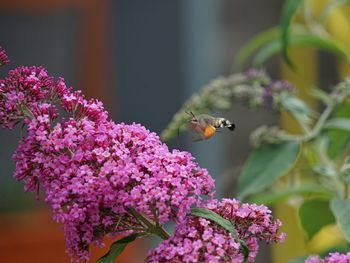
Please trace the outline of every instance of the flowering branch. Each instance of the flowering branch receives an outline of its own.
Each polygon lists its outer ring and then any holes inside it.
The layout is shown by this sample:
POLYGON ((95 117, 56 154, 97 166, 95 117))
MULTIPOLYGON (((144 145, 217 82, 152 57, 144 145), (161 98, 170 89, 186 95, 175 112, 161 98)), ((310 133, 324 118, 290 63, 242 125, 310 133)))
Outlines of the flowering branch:
MULTIPOLYGON (((185 130, 188 122, 188 116, 187 112, 192 112, 201 114, 216 111, 226 111, 230 109, 235 101, 242 101, 251 108, 264 107, 278 111, 285 107, 283 103, 287 98, 292 97, 293 101, 305 108, 307 107, 299 100, 294 95, 295 90, 293 85, 285 81, 278 81, 272 80, 262 70, 251 69, 241 75, 241 73, 233 74, 227 77, 220 77, 215 79, 205 86, 197 93, 191 96, 174 116, 172 120, 164 130, 161 135, 162 140, 166 141, 176 136, 180 132, 185 130)), ((293 111, 292 105, 288 110, 293 111)))
POLYGON ((264 206, 242 204, 238 201, 234 199, 222 199, 221 201, 213 199, 200 205, 201 210, 197 210, 196 216, 191 215, 187 216, 186 219, 177 225, 173 236, 163 242, 155 249, 149 252, 146 262, 152 263, 159 262, 244 262, 247 257, 249 262, 253 262, 258 251, 258 240, 269 243, 274 242, 283 242, 285 234, 278 234, 277 232, 281 222, 277 220, 273 222, 270 215, 271 211, 264 206), (197 211, 204 211, 202 209, 211 211, 216 215, 214 218, 206 213, 202 218, 197 211), (242 246, 242 241, 244 241, 248 250, 247 256, 242 246), (232 233, 237 233, 237 237, 232 233))
MULTIPOLYGON (((45 201, 52 207, 53 219, 63 225, 68 253, 74 262, 88 261, 90 244, 103 245, 103 239, 105 235, 115 236, 121 234, 127 237, 115 242, 110 251, 98 262, 112 261, 120 254, 127 244, 139 237, 157 235, 164 240, 161 246, 149 254, 147 262, 157 262, 156 257, 165 258, 165 262, 192 262, 192 258, 207 262, 242 260, 248 257, 249 262, 253 262, 258 249, 257 240, 282 242, 284 235, 277 235, 280 222, 271 220, 269 211, 266 207, 242 204, 235 200, 214 201, 214 181, 207 171, 198 165, 190 153, 177 150, 170 151, 157 135, 139 124, 117 124, 110 120, 101 102, 93 99, 87 100, 81 92, 68 88, 62 78, 55 81, 42 67, 20 67, 10 71, 7 77, 0 81, 0 123, 4 128, 11 129, 20 123, 26 128, 26 132, 13 156, 16 166, 14 178, 25 182, 25 191, 32 191, 38 193, 42 189, 45 194, 45 201), (235 225, 238 238, 220 226, 201 218, 190 216, 192 206, 200 207, 211 210, 235 225), (162 226, 169 221, 174 221, 176 225, 175 234, 171 236, 162 226), (171 244, 170 249, 178 248, 169 255, 161 254, 166 248, 164 244, 171 244), (244 240, 250 250, 243 256, 240 246, 244 240), (61 118, 59 109, 64 110, 69 117, 61 118), (187 240, 190 240, 193 254, 189 255, 187 240), (205 196, 210 199, 206 203, 201 199, 205 196)), ((238 94, 242 91, 232 90, 238 94)))
POLYGON ((116 124, 108 119, 108 114, 101 103, 95 100, 86 100, 80 91, 73 91, 67 88, 62 78, 55 82, 42 67, 21 67, 10 71, 8 76, 0 82, 0 123, 6 128, 12 128, 21 121, 27 129, 27 134, 22 138, 13 158, 16 162, 15 179, 25 181, 25 190, 38 192, 41 187, 46 194, 45 201, 52 206, 55 221, 63 223, 69 254, 79 260, 89 259, 89 244, 94 243, 102 243, 103 235, 129 232, 144 233, 144 225, 148 224, 147 231, 165 238, 169 236, 160 225, 172 220, 181 220, 189 213, 191 205, 198 204, 202 195, 213 196, 214 181, 205 169, 200 168, 189 153, 176 150, 170 151, 165 144, 161 143, 158 136, 137 124, 116 124), (67 112, 70 118, 58 120, 58 106, 67 112), (136 208, 132 216, 126 210, 127 206, 136 208))

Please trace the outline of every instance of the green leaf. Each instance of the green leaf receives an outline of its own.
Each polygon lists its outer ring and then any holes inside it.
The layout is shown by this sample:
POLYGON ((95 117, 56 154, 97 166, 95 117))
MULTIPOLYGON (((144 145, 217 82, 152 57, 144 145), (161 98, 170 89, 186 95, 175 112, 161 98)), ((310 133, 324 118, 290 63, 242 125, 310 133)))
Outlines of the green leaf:
POLYGON ((315 172, 320 175, 328 177, 333 177, 337 175, 337 174, 336 170, 332 167, 324 165, 317 165, 312 168, 314 172, 315 172))
POLYGON ((281 51, 282 47, 282 43, 280 39, 275 39, 261 48, 256 54, 253 59, 252 63, 254 67, 260 67, 270 58, 274 55, 281 51))
POLYGON ((311 110, 310 109, 306 103, 300 99, 299 98, 290 96, 291 97, 287 97, 281 101, 282 105, 282 107, 286 110, 290 112, 301 121, 307 125, 310 121, 311 110))
POLYGON ((232 237, 234 237, 234 239, 240 243, 242 252, 243 252, 245 263, 248 258, 249 254, 249 249, 245 242, 239 238, 234 228, 234 227, 233 223, 226 219, 222 217, 218 214, 210 210, 202 208, 192 208, 191 211, 191 215, 194 216, 205 218, 212 221, 225 229, 231 233, 232 237))
MULTIPOLYGON (((280 40, 281 31, 279 27, 276 27, 269 29, 260 33, 254 37, 246 44, 239 50, 234 59, 233 64, 233 69, 240 71, 243 69, 244 65, 249 58, 261 48, 275 40, 280 40)), ((300 34, 304 33, 304 34, 308 32, 305 26, 298 25, 294 25, 291 27, 291 31, 295 34, 300 34)))
POLYGON ((288 54, 288 50, 290 38, 289 31, 290 33, 290 26, 292 19, 292 18, 299 6, 302 2, 304 0, 285 0, 282 11, 281 22, 280 21, 282 33, 281 31, 282 49, 282 55, 288 65, 291 65, 290 58, 289 60, 288 54))
POLYGON ((280 29, 278 28, 272 28, 265 31, 264 31, 253 38, 245 45, 238 52, 235 57, 233 64, 233 68, 237 70, 238 71, 242 70, 244 64, 247 60, 254 53, 263 46, 275 39, 279 38, 280 34, 280 29))
POLYGON ((346 131, 350 131, 350 119, 348 118, 335 118, 327 121, 324 126, 324 129, 338 129, 346 131))
POLYGON ((299 98, 290 96, 290 97, 285 98, 282 102, 282 106, 287 110, 292 112, 296 112, 303 115, 310 115, 311 110, 310 109, 306 103, 300 99, 299 98))
POLYGON ((254 195, 253 196, 249 198, 249 203, 253 203, 262 204, 270 206, 275 204, 280 201, 287 199, 293 196, 300 195, 304 195, 323 198, 331 198, 334 194, 325 188, 317 185, 303 185, 301 186, 296 188, 280 189, 279 191, 269 192, 265 192, 260 194, 254 195))
POLYGON ((335 223, 335 219, 330 209, 328 200, 308 200, 303 202, 299 208, 299 217, 301 225, 304 230, 307 234, 309 239, 312 239, 324 226, 335 223))
POLYGON ((336 199, 332 199, 330 205, 330 207, 334 215, 347 242, 350 242, 350 201, 348 200, 336 199))
POLYGON ((128 236, 114 242, 110 247, 109 251, 103 256, 99 259, 98 259, 97 263, 114 263, 116 258, 120 255, 128 244, 136 239, 138 235, 136 234, 132 234, 128 236))
MULTIPOLYGON (((333 53, 347 59, 348 58, 348 54, 346 50, 341 44, 337 42, 333 39, 322 38, 318 36, 309 34, 291 34, 291 37, 288 43, 289 46, 302 47, 312 47, 333 53)), ((280 52, 284 52, 283 48, 284 48, 282 40, 277 39, 272 41, 260 49, 256 54, 253 60, 253 65, 257 67, 261 66, 264 63, 271 57, 276 54, 280 52)))
MULTIPOLYGON (((336 157, 344 151, 350 144, 350 135, 349 131, 345 130, 335 129, 329 129, 325 131, 325 135, 327 136, 329 144, 327 151, 329 157, 334 158, 336 157)), ((344 103, 341 105, 337 106, 337 107, 332 114, 331 118, 333 119, 346 118, 350 118, 350 103, 344 103)))
POLYGON ((191 211, 191 215, 193 216, 202 217, 210 220, 214 222, 222 227, 231 233, 233 237, 238 238, 237 233, 236 233, 232 223, 228 220, 222 217, 218 214, 210 210, 202 208, 192 208, 191 211))
POLYGON ((310 95, 317 99, 321 101, 326 105, 328 105, 332 103, 332 101, 330 97, 327 93, 320 89, 314 88, 310 90, 310 95))
POLYGON ((320 21, 322 22, 326 22, 326 21, 335 10, 344 5, 350 4, 350 0, 331 0, 333 1, 329 1, 329 3, 322 11, 320 15, 320 21))
POLYGON ((300 148, 300 143, 297 141, 287 141, 279 144, 265 145, 255 150, 250 156, 244 166, 242 173, 238 179, 237 196, 240 199, 244 199, 248 194, 257 193, 272 185, 275 181, 286 173, 293 165, 297 159, 300 148))
POLYGON ((308 257, 309 256, 299 256, 301 257, 296 257, 289 260, 288 263, 304 263, 305 261, 308 257))

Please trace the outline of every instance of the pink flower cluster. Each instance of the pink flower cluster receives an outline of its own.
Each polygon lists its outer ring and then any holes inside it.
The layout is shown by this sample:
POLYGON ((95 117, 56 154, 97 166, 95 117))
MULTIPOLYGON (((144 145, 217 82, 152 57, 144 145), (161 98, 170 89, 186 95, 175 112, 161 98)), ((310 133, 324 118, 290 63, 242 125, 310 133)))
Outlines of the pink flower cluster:
MULTIPOLYGON (((53 82, 53 78, 48 76, 47 71, 40 67, 20 67, 9 71, 8 75, 4 80, 0 80, 0 124, 2 124, 4 128, 10 128, 27 118, 32 117, 32 111, 40 104, 45 104, 52 95, 54 85, 53 82)), ((56 117, 55 113, 53 117, 56 117)))
MULTIPOLYGON (((150 252, 147 259, 149 263, 164 262, 208 262, 212 263, 219 262, 243 262, 244 258, 239 241, 234 238, 228 231, 211 221, 200 217, 188 216, 185 221, 178 225, 173 236, 163 242, 155 249, 150 252)), ((281 224, 279 220, 272 221, 271 212, 268 208, 262 205, 248 204, 240 204, 240 202, 234 199, 222 199, 221 201, 215 200, 211 200, 205 203, 202 207, 215 212, 232 223, 240 239, 245 241, 249 249, 249 262, 253 262, 258 252, 258 240, 269 243, 274 242, 283 242, 285 234, 278 234, 278 229, 281 224)))
POLYGON ((104 109, 102 103, 94 99, 86 100, 80 90, 73 92, 71 88, 67 88, 62 77, 55 83, 52 77, 50 77, 45 69, 41 67, 27 67, 23 66, 9 71, 8 75, 4 80, 0 80, 0 123, 5 128, 11 128, 20 122, 26 119, 30 119, 39 115, 38 108, 45 103, 50 109, 50 115, 51 121, 57 117, 56 107, 59 106, 76 119, 80 119, 86 116, 90 119, 96 122, 102 122, 107 120, 108 114, 104 109))
POLYGON ((52 206, 54 219, 63 224, 68 252, 76 261, 89 259, 89 247, 92 243, 101 244, 103 236, 129 232, 144 233, 148 230, 128 210, 132 208, 161 224, 170 220, 181 221, 189 212, 191 206, 200 202, 202 195, 212 196, 214 183, 207 170, 200 168, 189 153, 176 150, 170 151, 160 140, 158 136, 138 124, 117 124, 107 120, 108 116, 101 103, 95 100, 86 100, 80 92, 73 92, 65 86, 63 79, 54 82, 44 69, 35 67, 22 67, 11 71, 6 79, 0 82, 0 123, 9 128, 22 121, 27 126, 27 135, 22 138, 13 158, 16 163, 15 178, 25 181, 25 189, 38 192, 42 188, 46 195, 44 200, 52 206), (70 118, 56 122, 59 106, 70 114, 70 118))
POLYGON ((9 59, 4 49, 0 46, 0 66, 2 66, 8 63, 9 63, 9 59))
POLYGON ((84 117, 88 117, 91 120, 97 123, 107 121, 108 116, 108 112, 104 110, 103 103, 95 99, 86 100, 84 96, 80 90, 73 92, 71 88, 67 88, 64 82, 63 78, 59 78, 55 87, 55 92, 60 102, 60 106, 68 113, 76 119, 80 119, 84 117))
POLYGON ((224 199, 220 202, 212 199, 202 203, 202 195, 213 197, 214 181, 205 169, 200 168, 190 153, 174 150, 170 151, 157 135, 138 124, 117 124, 109 120, 102 103, 93 99, 87 100, 80 91, 74 91, 66 86, 62 77, 55 81, 42 67, 20 67, 10 71, 5 79, 0 81, 0 123, 5 128, 12 129, 17 123, 26 128, 26 132, 13 156, 16 166, 14 177, 25 182, 25 191, 35 191, 39 199, 40 189, 45 193, 45 201, 52 206, 54 220, 62 223, 65 234, 67 249, 73 261, 89 260, 89 249, 91 244, 102 245, 105 234, 114 237, 118 234, 136 233, 141 235, 158 234, 164 238, 168 235, 156 228, 171 220, 177 223, 175 234, 150 253, 147 262, 243 262, 243 256, 240 243, 223 228, 209 220, 189 215, 191 206, 196 205, 213 211, 232 222, 240 239, 245 241, 249 249, 249 261, 253 261, 258 251, 258 241, 275 242, 282 242, 284 235, 278 235, 279 221, 272 221, 270 211, 264 206, 241 204, 237 200, 224 199), (62 109, 68 117, 58 119, 62 109))
POLYGON ((321 259, 317 256, 312 256, 305 260, 305 263, 350 263, 350 252, 343 254, 336 252, 332 252, 334 253, 331 253, 323 259, 321 259))

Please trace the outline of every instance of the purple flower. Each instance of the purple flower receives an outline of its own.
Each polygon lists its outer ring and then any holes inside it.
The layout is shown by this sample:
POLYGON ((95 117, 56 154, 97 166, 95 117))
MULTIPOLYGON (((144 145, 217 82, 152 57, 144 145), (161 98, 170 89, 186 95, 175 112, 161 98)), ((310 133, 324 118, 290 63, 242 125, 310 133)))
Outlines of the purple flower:
POLYGON ((262 96, 264 103, 267 108, 273 109, 277 109, 283 98, 284 100, 284 96, 289 95, 295 92, 295 86, 288 82, 289 81, 282 80, 279 80, 275 81, 270 81, 264 88, 264 90, 262 96))
POLYGON ((89 249, 91 244, 103 245, 103 237, 107 235, 113 238, 119 234, 138 233, 144 235, 155 234, 147 222, 157 227, 172 220, 177 224, 175 234, 150 254, 147 260, 151 262, 219 262, 223 260, 230 262, 241 262, 243 258, 239 243, 225 230, 207 219, 188 216, 191 206, 198 205, 214 211, 233 223, 240 238, 244 240, 250 249, 249 260, 253 260, 258 252, 258 240, 269 242, 281 242, 285 236, 276 234, 281 222, 271 220, 270 210, 263 206, 240 204, 237 200, 224 199, 220 202, 213 200, 202 203, 202 196, 213 197, 214 181, 206 169, 202 169, 194 160, 190 153, 176 150, 170 151, 158 136, 139 124, 117 124, 108 119, 108 114, 101 102, 93 99, 87 100, 81 91, 74 91, 65 84, 61 77, 55 82, 42 67, 20 67, 11 71, 5 79, 0 81, 0 123, 6 128, 12 128, 20 122, 26 127, 26 132, 13 156, 16 166, 14 177, 25 182, 24 191, 45 192, 45 200, 52 208, 54 221, 62 223, 68 251, 73 261, 89 260, 89 249), (62 109, 68 114, 68 118, 60 118, 58 109, 62 109), (141 221, 142 217, 149 221, 141 221))
POLYGON ((247 84, 244 88, 238 87, 235 95, 239 98, 243 98, 248 104, 249 106, 254 108, 259 107, 264 105, 268 109, 279 110, 281 106, 281 101, 295 92, 295 87, 290 83, 284 80, 280 81, 271 80, 264 71, 259 69, 251 68, 246 71, 244 75, 247 79, 247 84))
POLYGON ((160 141, 159 137, 139 124, 116 124, 112 121, 107 120, 108 114, 104 109, 102 103, 96 100, 86 100, 80 91, 73 91, 60 79, 55 83, 43 68, 33 67, 20 67, 10 72, 7 78, 1 81, 0 120, 4 127, 11 128, 20 121, 27 127, 26 136, 22 138, 13 158, 16 163, 14 178, 25 181, 25 191, 35 191, 39 197, 40 188, 45 192, 45 201, 52 206, 54 220, 63 223, 68 252, 76 261, 88 259, 90 244, 102 244, 102 238, 106 235, 114 236, 120 233, 144 233, 150 230, 136 219, 130 208, 146 216, 151 220, 163 224, 171 220, 179 222, 189 213, 191 206, 199 203, 202 195, 213 196, 214 181, 205 169, 200 168, 189 153, 176 150, 170 151, 167 146, 160 141), (72 117, 57 122, 59 106, 72 117))
POLYGON ((181 221, 189 211, 191 205, 198 204, 201 199, 200 195, 211 195, 214 186, 214 182, 205 169, 201 169, 193 160, 192 156, 188 153, 175 150, 170 152, 165 144, 161 143, 157 135, 150 132, 138 124, 129 125, 110 122, 96 123, 86 118, 77 121, 72 118, 57 124, 51 130, 48 116, 39 119, 33 119, 28 127, 28 136, 23 138, 13 158, 16 163, 15 177, 26 182, 26 190, 37 191, 39 184, 46 193, 46 201, 52 206, 55 220, 63 223, 67 241, 69 253, 80 258, 87 258, 87 252, 90 243, 100 241, 105 234, 113 235, 130 229, 137 233, 146 231, 128 211, 129 207, 135 209, 149 218, 162 224, 170 220, 181 221))
POLYGON ((350 252, 343 254, 336 252, 332 252, 334 253, 331 253, 323 259, 321 259, 317 256, 310 256, 307 260, 306 258, 305 263, 349 263, 350 261, 350 252))
POLYGON ((2 66, 9 63, 10 62, 5 50, 0 46, 0 66, 2 66))
MULTIPOLYGON (((240 248, 239 240, 234 239, 229 232, 212 221, 198 217, 188 216, 185 220, 176 227, 175 234, 167 240, 162 243, 155 249, 150 252, 146 261, 151 262, 236 262, 243 262, 244 257, 240 248)), ((281 224, 278 220, 272 222, 271 212, 267 207, 263 206, 244 204, 240 204, 236 199, 223 199, 222 201, 212 200, 206 202, 201 206, 217 213, 224 218, 232 222, 240 239, 244 240, 249 248, 249 262, 253 262, 258 252, 258 241, 264 241, 268 243, 275 242, 283 243, 284 237, 284 233, 278 235, 277 231, 281 224), (254 226, 251 232, 251 226, 254 226)))

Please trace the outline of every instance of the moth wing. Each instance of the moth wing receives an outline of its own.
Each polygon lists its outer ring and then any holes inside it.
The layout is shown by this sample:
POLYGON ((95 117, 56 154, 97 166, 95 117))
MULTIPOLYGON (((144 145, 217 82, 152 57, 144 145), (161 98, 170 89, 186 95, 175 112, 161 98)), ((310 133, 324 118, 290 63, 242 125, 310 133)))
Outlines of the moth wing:
POLYGON ((204 140, 205 138, 206 140, 212 137, 216 132, 216 128, 214 126, 210 125, 208 125, 205 129, 203 133, 204 140))

